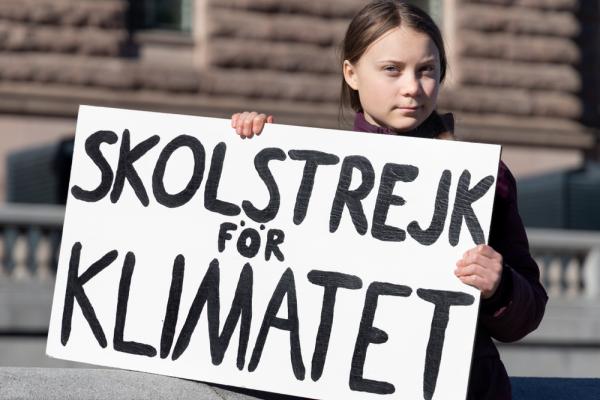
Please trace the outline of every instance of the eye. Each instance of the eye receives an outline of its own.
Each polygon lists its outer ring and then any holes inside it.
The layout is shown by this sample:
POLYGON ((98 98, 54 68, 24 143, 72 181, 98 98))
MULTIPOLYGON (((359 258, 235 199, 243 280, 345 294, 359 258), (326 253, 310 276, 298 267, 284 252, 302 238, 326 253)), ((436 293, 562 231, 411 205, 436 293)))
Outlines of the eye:
POLYGON ((397 66, 393 65, 387 65, 383 67, 383 70, 387 73, 397 73, 399 72, 399 68, 397 66))
POLYGON ((433 73, 437 70, 436 69, 435 65, 434 65, 428 64, 430 65, 426 65, 421 68, 421 71, 425 73, 433 73))

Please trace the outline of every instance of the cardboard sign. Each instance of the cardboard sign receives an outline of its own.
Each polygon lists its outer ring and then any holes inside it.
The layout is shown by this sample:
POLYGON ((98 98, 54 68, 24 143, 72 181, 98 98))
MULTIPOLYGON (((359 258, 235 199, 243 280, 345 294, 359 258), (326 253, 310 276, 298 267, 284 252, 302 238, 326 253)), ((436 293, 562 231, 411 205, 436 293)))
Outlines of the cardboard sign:
POLYGON ((241 141, 227 120, 82 106, 79 111, 75 148, 47 348, 52 357, 319 399, 454 399, 465 398, 479 302, 479 291, 460 282, 454 275, 455 264, 465 251, 488 240, 500 146, 268 124, 260 137, 241 141))

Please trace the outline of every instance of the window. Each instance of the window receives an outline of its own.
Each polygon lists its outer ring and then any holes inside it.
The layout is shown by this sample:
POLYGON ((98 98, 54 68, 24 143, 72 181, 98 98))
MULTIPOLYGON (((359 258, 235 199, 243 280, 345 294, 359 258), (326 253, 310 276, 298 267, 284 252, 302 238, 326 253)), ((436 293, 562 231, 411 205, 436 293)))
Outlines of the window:
POLYGON ((442 27, 443 17, 442 13, 443 13, 443 0, 408 0, 407 2, 411 4, 415 5, 428 12, 429 14, 435 21, 438 26, 442 27))
POLYGON ((187 32, 191 31, 192 23, 192 0, 130 0, 130 26, 135 30, 153 29, 160 30, 166 30, 187 32))

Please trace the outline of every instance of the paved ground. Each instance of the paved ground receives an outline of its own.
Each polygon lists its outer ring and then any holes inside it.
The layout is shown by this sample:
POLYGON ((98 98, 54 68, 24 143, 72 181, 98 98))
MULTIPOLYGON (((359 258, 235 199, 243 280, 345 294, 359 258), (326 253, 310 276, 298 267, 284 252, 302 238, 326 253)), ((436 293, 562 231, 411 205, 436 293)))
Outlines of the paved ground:
MULTIPOLYGON (((0 399, 20 400, 25 399, 64 400, 76 399, 81 400, 156 400, 160 399, 197 400, 300 400, 294 397, 211 385, 193 381, 145 373, 107 369, 32 368, 0 367, 0 399)), ((526 378, 512 378, 513 386, 514 400, 600 400, 600 379, 526 378)))
POLYGON ((73 399, 88 400, 156 400, 160 399, 199 400, 250 400, 255 398, 223 389, 192 381, 151 374, 118 370, 100 369, 32 368, 0 368, 0 399, 26 399, 65 400, 73 399))

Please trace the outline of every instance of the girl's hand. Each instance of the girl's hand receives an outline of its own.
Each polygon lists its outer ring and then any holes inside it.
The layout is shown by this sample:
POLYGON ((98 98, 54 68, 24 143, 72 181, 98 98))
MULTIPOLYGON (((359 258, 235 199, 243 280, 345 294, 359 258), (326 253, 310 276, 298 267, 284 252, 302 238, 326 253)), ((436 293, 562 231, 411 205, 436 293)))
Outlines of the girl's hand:
POLYGON ((243 112, 239 113, 233 114, 231 119, 232 123, 232 127, 236 130, 236 132, 242 139, 251 138, 255 135, 260 135, 263 129, 265 123, 273 123, 273 116, 255 112, 243 112))
POLYGON ((500 283, 503 267, 503 257, 491 247, 487 245, 478 245, 478 246, 464 253, 463 257, 456 264, 457 268, 454 274, 464 283, 474 287, 480 290, 483 299, 488 299, 495 293, 500 283))

